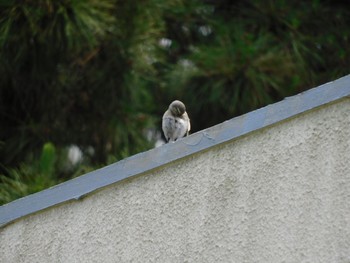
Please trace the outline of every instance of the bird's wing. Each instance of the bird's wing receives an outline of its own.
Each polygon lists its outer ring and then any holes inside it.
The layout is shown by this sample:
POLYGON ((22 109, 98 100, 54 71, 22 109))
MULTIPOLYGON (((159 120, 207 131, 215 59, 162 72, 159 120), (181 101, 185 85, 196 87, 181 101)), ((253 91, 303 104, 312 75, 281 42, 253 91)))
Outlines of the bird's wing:
POLYGON ((190 120, 186 111, 183 115, 185 120, 187 121, 188 125, 186 133, 186 136, 190 135, 189 134, 190 129, 191 131, 191 127, 190 120))
POLYGON ((172 117, 172 116, 169 110, 165 111, 165 113, 163 115, 163 119, 167 117, 172 117))

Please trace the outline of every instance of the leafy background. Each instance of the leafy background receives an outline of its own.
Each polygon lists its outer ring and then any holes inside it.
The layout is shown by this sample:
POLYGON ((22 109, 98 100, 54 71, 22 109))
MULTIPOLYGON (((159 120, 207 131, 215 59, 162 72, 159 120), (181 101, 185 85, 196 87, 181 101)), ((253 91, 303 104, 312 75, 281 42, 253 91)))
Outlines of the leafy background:
POLYGON ((25 196, 142 151, 152 148, 160 137, 161 116, 172 100, 179 99, 185 102, 192 122, 192 133, 255 109, 348 74, 350 66, 350 11, 347 1, 313 0, 308 1, 286 0, 142 0, 1 0, 0 8, 0 204, 25 196), (77 161, 72 161, 72 148, 78 151, 77 161))

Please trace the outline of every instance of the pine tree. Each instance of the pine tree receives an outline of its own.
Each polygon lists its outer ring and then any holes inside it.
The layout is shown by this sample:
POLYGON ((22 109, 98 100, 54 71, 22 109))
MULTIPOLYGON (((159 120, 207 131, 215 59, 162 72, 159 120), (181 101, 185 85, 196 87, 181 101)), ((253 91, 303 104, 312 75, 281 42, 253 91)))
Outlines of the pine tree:
POLYGON ((185 102, 194 132, 305 90, 348 74, 350 66, 350 13, 346 3, 339 1, 313 0, 305 2, 294 0, 239 0, 235 1, 219 0, 149 0, 143 1, 129 0, 44 0, 2 0, 0 4, 0 169, 1 176, 0 194, 6 196, 6 200, 36 191, 60 181, 153 147, 155 136, 160 133, 161 116, 172 100, 179 99, 185 102), (83 151, 84 163, 77 170, 63 171, 64 158, 60 157, 70 145, 76 145, 83 151), (55 149, 55 164, 50 164, 50 176, 40 172, 34 164, 40 162, 43 148, 50 141, 55 149), (17 182, 25 182, 20 189, 16 190, 17 182))

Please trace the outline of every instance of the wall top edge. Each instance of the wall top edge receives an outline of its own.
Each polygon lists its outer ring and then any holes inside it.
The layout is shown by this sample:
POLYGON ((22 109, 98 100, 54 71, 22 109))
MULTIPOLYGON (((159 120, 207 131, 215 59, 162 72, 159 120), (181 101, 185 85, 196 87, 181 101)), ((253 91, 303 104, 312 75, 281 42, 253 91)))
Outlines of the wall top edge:
POLYGON ((174 143, 169 143, 157 148, 137 154, 105 167, 86 174, 37 193, 27 196, 4 205, 0 207, 0 228, 18 219, 26 216, 65 202, 79 199, 99 189, 123 180, 146 172, 174 161, 199 152, 222 143, 232 140, 249 133, 277 123, 321 106, 350 96, 350 75, 311 89, 294 96, 288 97, 281 101, 226 121, 219 124, 195 133, 174 143))

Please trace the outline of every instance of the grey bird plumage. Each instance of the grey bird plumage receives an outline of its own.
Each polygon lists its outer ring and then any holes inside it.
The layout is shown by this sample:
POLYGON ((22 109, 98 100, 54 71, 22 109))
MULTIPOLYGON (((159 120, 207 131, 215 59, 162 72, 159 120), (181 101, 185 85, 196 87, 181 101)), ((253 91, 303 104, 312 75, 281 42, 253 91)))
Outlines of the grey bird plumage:
POLYGON ((166 138, 167 142, 171 141, 175 141, 178 139, 188 135, 191 127, 190 124, 190 120, 186 111, 185 104, 178 100, 174 100, 169 106, 168 110, 164 114, 162 120, 162 129, 166 138))

